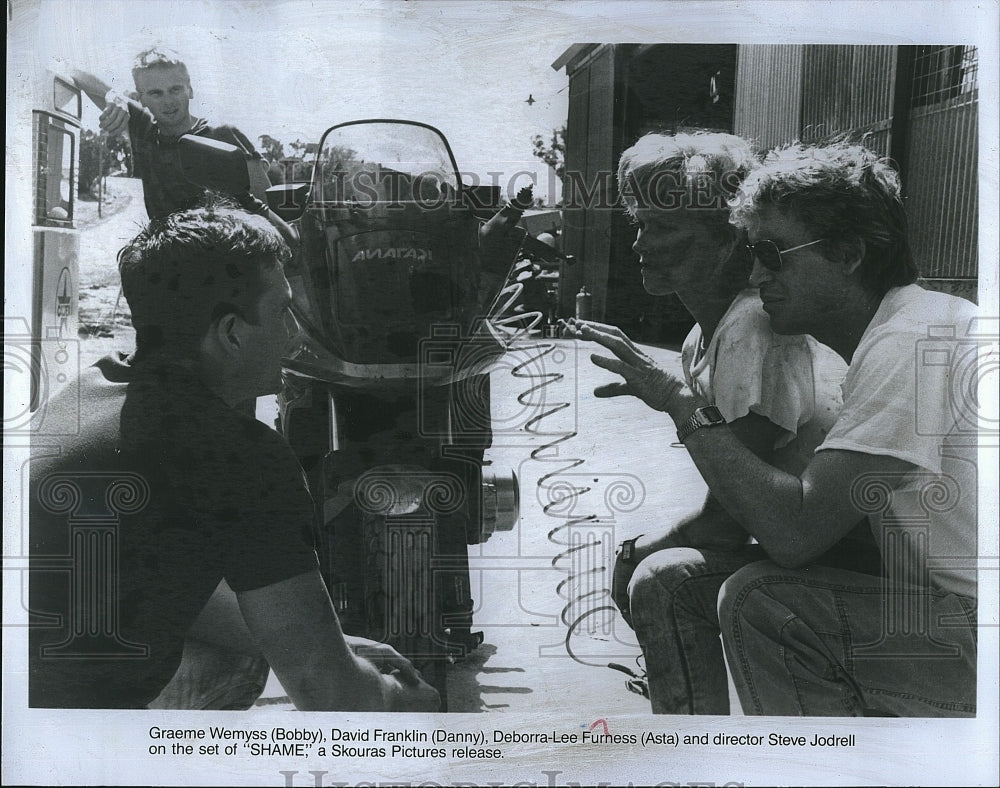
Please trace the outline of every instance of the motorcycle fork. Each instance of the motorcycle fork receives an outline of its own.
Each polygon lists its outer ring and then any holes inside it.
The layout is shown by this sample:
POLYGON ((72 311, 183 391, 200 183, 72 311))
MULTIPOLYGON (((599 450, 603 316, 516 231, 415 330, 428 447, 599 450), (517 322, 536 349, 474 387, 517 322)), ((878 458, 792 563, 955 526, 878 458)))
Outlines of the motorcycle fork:
POLYGON ((321 535, 324 570, 345 632, 389 643, 411 660, 445 697, 445 666, 481 643, 483 634, 471 632, 473 606, 468 565, 468 531, 471 512, 478 512, 481 466, 474 458, 450 457, 442 445, 447 439, 447 390, 417 401, 404 397, 389 398, 338 391, 330 395, 330 439, 334 449, 325 457, 323 475, 324 526, 321 535), (400 502, 402 488, 427 482, 418 506, 392 508, 392 501, 400 502))

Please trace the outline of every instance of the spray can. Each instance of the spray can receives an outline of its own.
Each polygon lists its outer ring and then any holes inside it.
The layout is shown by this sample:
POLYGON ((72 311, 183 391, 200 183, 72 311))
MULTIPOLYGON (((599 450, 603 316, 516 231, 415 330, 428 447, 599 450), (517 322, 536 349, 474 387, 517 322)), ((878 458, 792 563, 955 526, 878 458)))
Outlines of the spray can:
POLYGON ((576 296, 575 313, 576 318, 580 320, 591 320, 592 310, 592 295, 587 290, 584 285, 576 296))

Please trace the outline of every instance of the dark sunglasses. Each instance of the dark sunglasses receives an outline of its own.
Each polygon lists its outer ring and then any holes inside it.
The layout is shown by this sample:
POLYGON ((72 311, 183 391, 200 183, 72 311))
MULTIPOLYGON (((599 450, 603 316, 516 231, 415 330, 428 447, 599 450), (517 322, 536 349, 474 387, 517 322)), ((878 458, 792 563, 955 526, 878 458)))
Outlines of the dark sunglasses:
POLYGON ((782 255, 802 249, 822 242, 827 239, 820 239, 786 249, 780 250, 773 241, 765 239, 755 243, 747 244, 746 247, 752 257, 760 262, 762 266, 771 271, 779 271, 782 266, 782 255))

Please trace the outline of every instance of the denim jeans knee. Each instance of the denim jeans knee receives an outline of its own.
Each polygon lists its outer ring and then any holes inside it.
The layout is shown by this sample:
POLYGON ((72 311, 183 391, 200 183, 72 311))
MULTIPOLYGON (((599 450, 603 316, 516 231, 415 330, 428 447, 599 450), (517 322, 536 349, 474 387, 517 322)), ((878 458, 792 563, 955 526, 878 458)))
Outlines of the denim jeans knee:
POLYGON ((716 605, 720 584, 734 571, 757 556, 751 551, 725 553, 691 548, 676 548, 656 552, 637 566, 630 585, 632 622, 644 655, 653 713, 694 714, 729 714, 729 691, 719 634, 716 605))
POLYGON ((718 605, 719 621, 727 661, 745 714, 829 716, 969 716, 975 714, 976 668, 975 622, 966 599, 931 588, 890 584, 883 578, 824 567, 787 569, 762 561, 735 573, 722 587, 718 605), (894 632, 887 614, 903 602, 921 610, 927 631, 894 632))

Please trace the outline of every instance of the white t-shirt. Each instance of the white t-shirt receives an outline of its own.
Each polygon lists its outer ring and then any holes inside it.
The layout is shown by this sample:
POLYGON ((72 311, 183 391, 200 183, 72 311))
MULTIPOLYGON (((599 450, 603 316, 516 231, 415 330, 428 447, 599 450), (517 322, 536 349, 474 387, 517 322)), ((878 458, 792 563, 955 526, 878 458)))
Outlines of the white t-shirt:
POLYGON ((718 408, 727 421, 734 421, 752 411, 767 418, 783 430, 775 445, 774 465, 797 475, 805 467, 835 421, 841 406, 841 384, 847 369, 845 362, 832 350, 805 335, 784 336, 773 333, 756 288, 748 288, 739 293, 721 320, 708 346, 701 350, 701 328, 696 324, 687 337, 682 348, 682 368, 686 383, 693 391, 718 408))
POLYGON ((840 449, 900 458, 915 466, 900 479, 858 478, 851 493, 856 504, 869 515, 890 579, 922 586, 929 585, 975 598, 977 468, 976 463, 976 390, 979 345, 974 337, 977 308, 967 300, 910 285, 888 291, 860 341, 843 384, 844 408, 819 450, 840 449))

